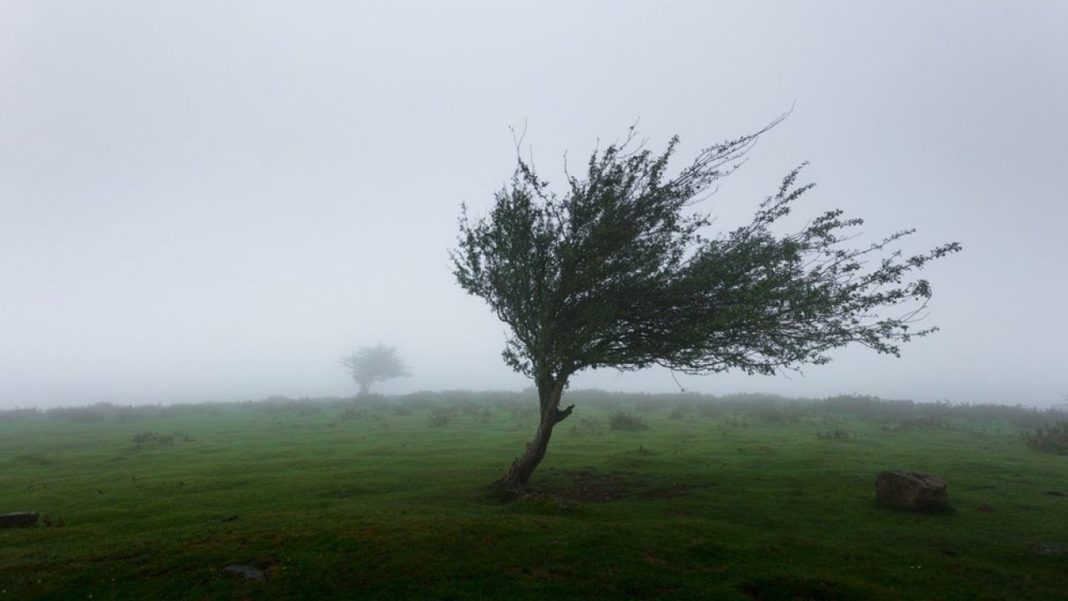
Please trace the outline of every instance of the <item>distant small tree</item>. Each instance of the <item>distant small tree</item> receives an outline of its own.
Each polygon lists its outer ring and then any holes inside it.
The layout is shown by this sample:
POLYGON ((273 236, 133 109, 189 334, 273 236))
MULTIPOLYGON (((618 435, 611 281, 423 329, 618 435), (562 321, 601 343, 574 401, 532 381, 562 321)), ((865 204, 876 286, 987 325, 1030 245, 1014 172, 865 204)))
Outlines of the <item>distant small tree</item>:
POLYGON ((410 375, 394 347, 380 344, 379 345, 362 347, 350 355, 341 359, 340 364, 349 370, 354 380, 359 386, 359 395, 363 396, 369 393, 371 385, 375 382, 393 379, 410 375))
POLYGON ((705 237, 709 216, 691 210, 719 179, 731 173, 758 138, 774 124, 761 131, 706 148, 675 176, 668 176, 668 163, 679 141, 674 137, 661 155, 634 145, 634 130, 623 142, 592 153, 583 178, 567 173, 565 193, 558 197, 521 156, 510 184, 497 193, 489 216, 472 221, 463 210, 458 247, 451 254, 455 276, 464 290, 485 300, 512 332, 502 356, 509 366, 533 379, 539 396, 540 420, 534 438, 496 485, 506 494, 527 491, 530 477, 544 456, 554 426, 571 415, 574 405, 560 410, 561 397, 571 376, 581 370, 604 367, 631 370, 657 365, 695 374, 735 369, 752 374, 771 374, 807 363, 828 363, 830 350, 855 342, 881 353, 898 355, 899 344, 933 332, 935 328, 909 329, 932 292, 927 280, 905 280, 932 260, 960 249, 954 242, 908 258, 893 250, 875 262, 870 260, 913 231, 901 231, 869 246, 846 247, 861 219, 846 219, 838 209, 813 218, 799 233, 780 235, 772 230, 812 184, 796 186, 800 167, 787 174, 777 192, 762 203, 751 223, 721 236, 705 237))

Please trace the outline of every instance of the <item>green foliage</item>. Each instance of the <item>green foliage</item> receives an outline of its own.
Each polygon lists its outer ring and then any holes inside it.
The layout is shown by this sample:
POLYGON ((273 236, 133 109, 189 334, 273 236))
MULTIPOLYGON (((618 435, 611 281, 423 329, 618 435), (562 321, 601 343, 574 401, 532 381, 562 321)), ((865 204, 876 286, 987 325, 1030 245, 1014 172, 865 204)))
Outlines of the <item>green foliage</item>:
POLYGON ((800 168, 787 174, 777 192, 762 203, 750 224, 720 236, 706 237, 709 216, 688 210, 720 179, 729 174, 771 124, 761 131, 703 149, 689 166, 669 177, 669 162, 679 141, 675 137, 660 155, 636 145, 633 129, 625 141, 591 154, 584 178, 568 175, 565 193, 557 196, 522 158, 509 186, 501 190, 488 217, 471 221, 464 210, 458 247, 452 254, 455 277, 465 290, 484 299, 513 332, 503 356, 509 365, 539 382, 564 380, 579 370, 601 367, 636 369, 656 364, 695 373, 735 370, 764 374, 830 360, 826 351, 856 342, 882 353, 899 354, 899 344, 935 330, 909 328, 932 293, 927 280, 906 280, 930 261, 960 250, 955 242, 909 258, 889 248, 913 231, 902 231, 869 245, 851 249, 846 245, 861 222, 835 210, 819 215, 797 234, 779 235, 772 230, 812 184, 797 185, 800 168))

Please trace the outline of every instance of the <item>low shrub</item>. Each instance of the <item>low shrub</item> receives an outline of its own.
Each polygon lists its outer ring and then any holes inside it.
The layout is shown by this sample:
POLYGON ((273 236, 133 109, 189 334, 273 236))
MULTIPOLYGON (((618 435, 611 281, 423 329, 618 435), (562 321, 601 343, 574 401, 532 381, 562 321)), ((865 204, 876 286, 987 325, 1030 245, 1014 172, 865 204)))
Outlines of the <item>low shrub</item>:
POLYGON ((132 443, 139 446, 149 444, 172 444, 175 438, 171 435, 165 435, 155 432, 146 431, 136 434, 133 438, 132 443))
POLYGON ((432 410, 429 416, 428 421, 430 426, 435 427, 445 426, 451 422, 453 411, 439 407, 432 410))
POLYGON ((165 434, 149 431, 145 431, 139 433, 134 436, 132 442, 136 448, 140 448, 150 445, 170 445, 177 441, 182 442, 191 442, 193 438, 181 432, 174 432, 170 434, 165 434))
POLYGON ((1040 427, 1031 432, 1022 434, 1026 444, 1033 449, 1044 452, 1063 454, 1068 454, 1068 421, 1063 421, 1058 423, 1040 427))
POLYGON ((648 429, 649 427, 645 420, 626 411, 618 411, 610 417, 609 423, 612 430, 633 431, 638 431, 648 429))

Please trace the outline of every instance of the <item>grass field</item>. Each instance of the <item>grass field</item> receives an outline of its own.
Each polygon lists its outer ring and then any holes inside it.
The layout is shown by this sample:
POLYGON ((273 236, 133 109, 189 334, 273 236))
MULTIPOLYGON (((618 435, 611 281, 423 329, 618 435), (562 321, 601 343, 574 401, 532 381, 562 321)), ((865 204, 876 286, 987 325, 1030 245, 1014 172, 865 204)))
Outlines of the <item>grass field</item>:
POLYGON ((1055 414, 1004 408, 882 403, 858 397, 806 404, 759 397, 720 399, 685 395, 631 396, 575 392, 576 414, 558 426, 546 460, 534 478, 541 494, 503 504, 484 497, 484 486, 501 474, 535 428, 534 400, 518 393, 425 394, 369 401, 290 401, 124 409, 104 406, 52 413, 0 414, 0 512, 39 511, 43 521, 35 528, 0 530, 0 599, 774 599, 1068 599, 1068 457, 1027 447, 1020 433, 1057 420, 1055 414), (887 510, 874 504, 874 475, 885 468, 926 471, 946 478, 955 512, 915 515, 887 510), (225 575, 222 568, 234 564, 256 567, 267 574, 263 582, 225 575), (633 431, 611 429, 611 417, 624 410, 649 427, 633 431))

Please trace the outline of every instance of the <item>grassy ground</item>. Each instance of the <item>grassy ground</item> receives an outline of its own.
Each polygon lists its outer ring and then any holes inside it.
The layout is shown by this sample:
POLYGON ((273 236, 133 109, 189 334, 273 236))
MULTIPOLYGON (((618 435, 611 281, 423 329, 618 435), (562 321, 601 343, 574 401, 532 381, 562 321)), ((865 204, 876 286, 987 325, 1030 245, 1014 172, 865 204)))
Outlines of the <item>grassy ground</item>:
POLYGON ((1028 449, 1015 426, 991 419, 865 418, 820 407, 763 408, 646 402, 624 408, 650 426, 640 431, 612 430, 609 418, 622 408, 583 399, 572 418, 561 424, 535 481, 546 494, 503 504, 483 498, 483 486, 501 474, 536 426, 529 406, 414 402, 371 405, 303 403, 203 406, 173 411, 0 419, 0 511, 40 511, 44 522, 36 528, 0 531, 0 599, 624 599, 1068 599, 1068 457, 1028 449), (874 477, 880 469, 920 469, 946 478, 955 512, 935 515, 899 513, 879 508, 873 503, 874 477), (221 571, 230 563, 265 569, 264 583, 229 577, 221 571))

